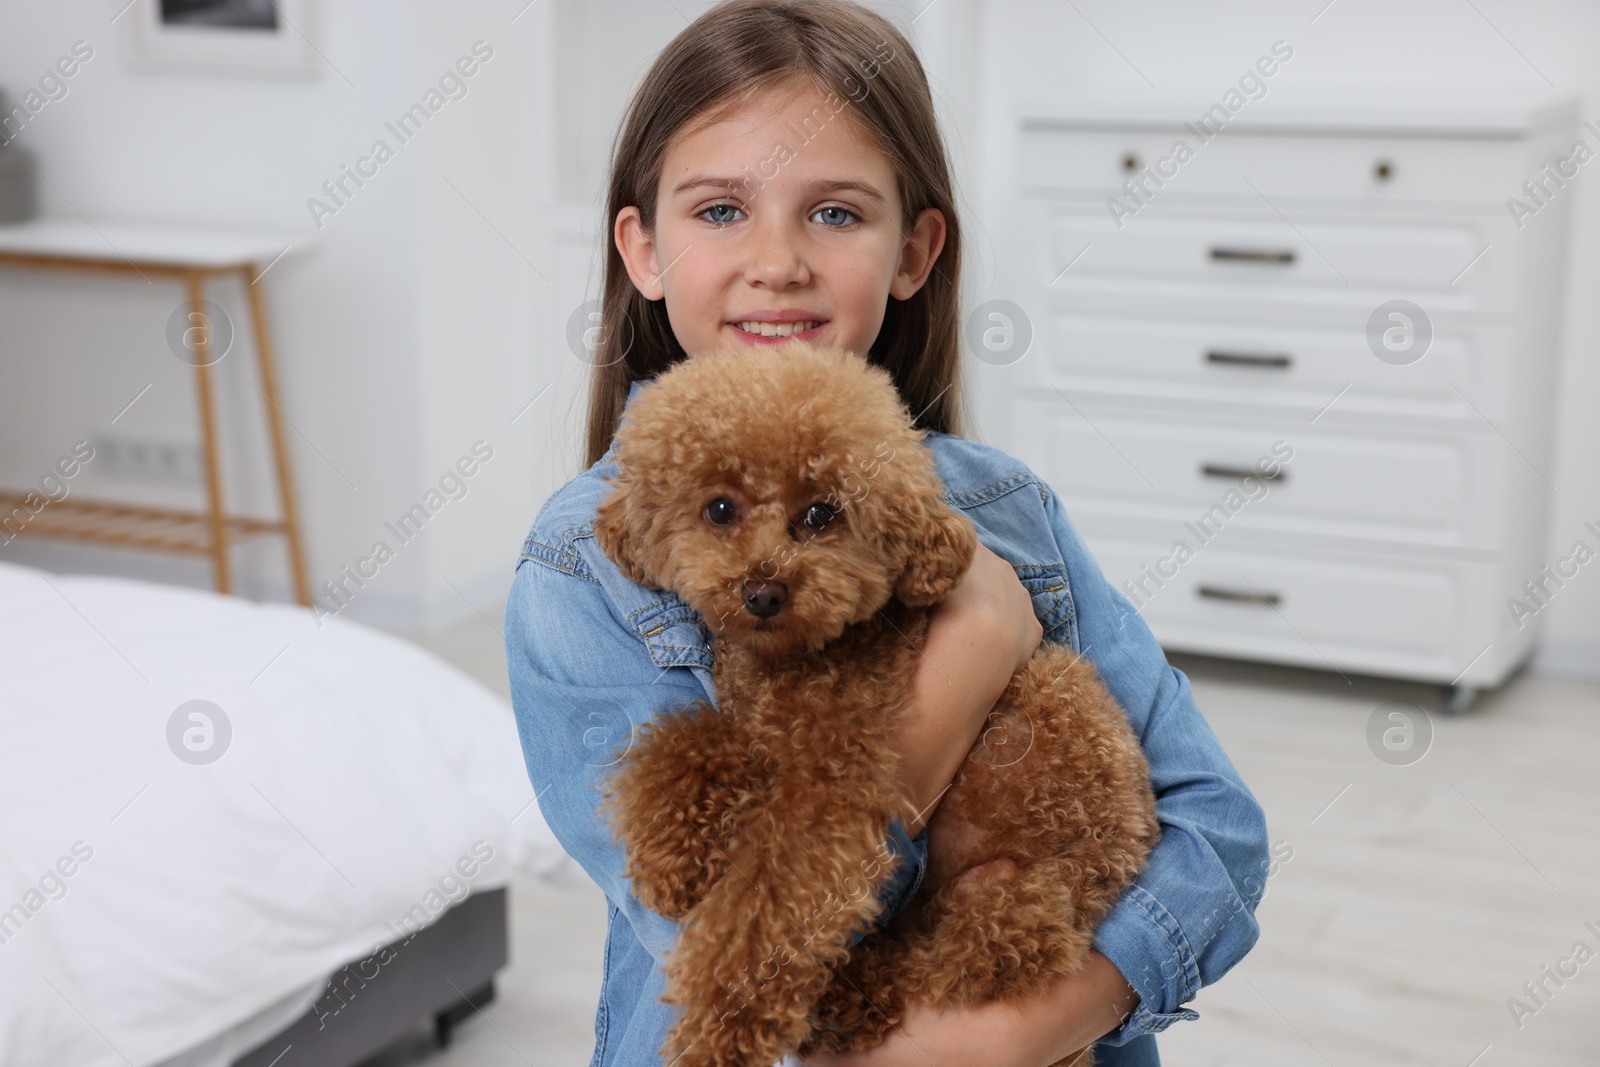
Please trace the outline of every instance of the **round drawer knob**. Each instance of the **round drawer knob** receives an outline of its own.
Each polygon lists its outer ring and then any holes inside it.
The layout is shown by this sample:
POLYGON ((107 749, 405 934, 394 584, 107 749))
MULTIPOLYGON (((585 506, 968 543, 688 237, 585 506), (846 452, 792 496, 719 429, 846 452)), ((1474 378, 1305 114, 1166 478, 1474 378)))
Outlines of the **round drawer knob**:
POLYGON ((1121 158, 1120 164, 1122 169, 1126 172, 1132 173, 1140 168, 1141 164, 1139 157, 1135 152, 1127 151, 1121 158))
POLYGON ((1373 171, 1374 178, 1379 181, 1387 181, 1391 180, 1394 174, 1394 165, 1390 160, 1384 159, 1380 159, 1374 164, 1373 171))

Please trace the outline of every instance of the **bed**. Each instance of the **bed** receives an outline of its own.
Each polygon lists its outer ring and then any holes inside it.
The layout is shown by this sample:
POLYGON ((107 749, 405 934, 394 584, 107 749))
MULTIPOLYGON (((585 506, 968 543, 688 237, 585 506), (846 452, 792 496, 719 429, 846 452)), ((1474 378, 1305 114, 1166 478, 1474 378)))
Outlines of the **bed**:
POLYGON ((0 741, 0 1063, 122 1067, 286 1067, 356 1063, 382 1039, 432 1017, 442 1034, 493 994, 493 974, 505 961, 505 886, 530 874, 578 889, 587 879, 556 842, 534 803, 510 706, 469 677, 409 642, 339 618, 316 619, 305 609, 126 579, 60 575, 0 562, 0 658, 5 662, 0 741))

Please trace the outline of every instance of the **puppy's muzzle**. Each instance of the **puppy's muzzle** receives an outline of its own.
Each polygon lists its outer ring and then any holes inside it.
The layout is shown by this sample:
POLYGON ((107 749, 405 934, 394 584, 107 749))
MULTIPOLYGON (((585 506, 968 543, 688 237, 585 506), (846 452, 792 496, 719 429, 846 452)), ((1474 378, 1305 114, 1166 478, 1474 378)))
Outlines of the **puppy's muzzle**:
POLYGON ((783 582, 750 579, 745 581, 742 591, 744 605, 747 611, 759 618, 769 618, 775 616, 781 609, 787 597, 787 587, 783 582))

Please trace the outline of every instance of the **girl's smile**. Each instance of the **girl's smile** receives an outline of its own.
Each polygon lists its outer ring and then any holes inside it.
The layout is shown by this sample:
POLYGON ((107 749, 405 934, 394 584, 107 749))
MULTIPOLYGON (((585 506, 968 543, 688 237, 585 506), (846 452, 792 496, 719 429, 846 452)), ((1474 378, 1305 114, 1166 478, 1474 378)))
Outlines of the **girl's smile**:
POLYGON ((743 343, 753 345, 780 345, 793 337, 809 342, 821 337, 828 320, 820 313, 807 310, 763 308, 740 314, 735 321, 727 324, 733 328, 736 339, 743 343))
POLYGON ((945 221, 939 209, 925 209, 907 226, 892 161, 863 132, 848 101, 801 79, 756 92, 724 109, 720 117, 680 131, 666 150, 656 191, 653 226, 647 229, 637 205, 618 211, 613 235, 632 281, 647 300, 665 300, 672 331, 688 355, 733 344, 779 346, 794 340, 837 345, 864 355, 878 337, 889 298, 908 300, 926 281, 944 244, 945 221))

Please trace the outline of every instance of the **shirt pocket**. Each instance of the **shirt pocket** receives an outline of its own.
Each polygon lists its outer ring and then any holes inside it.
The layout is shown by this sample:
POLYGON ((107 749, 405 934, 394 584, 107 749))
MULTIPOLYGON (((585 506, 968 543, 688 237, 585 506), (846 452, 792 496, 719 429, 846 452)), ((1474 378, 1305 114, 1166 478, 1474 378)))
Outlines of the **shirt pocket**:
POLYGON ((1074 605, 1064 563, 1036 565, 1013 565, 1019 579, 1030 594, 1035 614, 1043 629, 1043 642, 1066 645, 1071 644, 1071 631, 1074 618, 1074 605))

